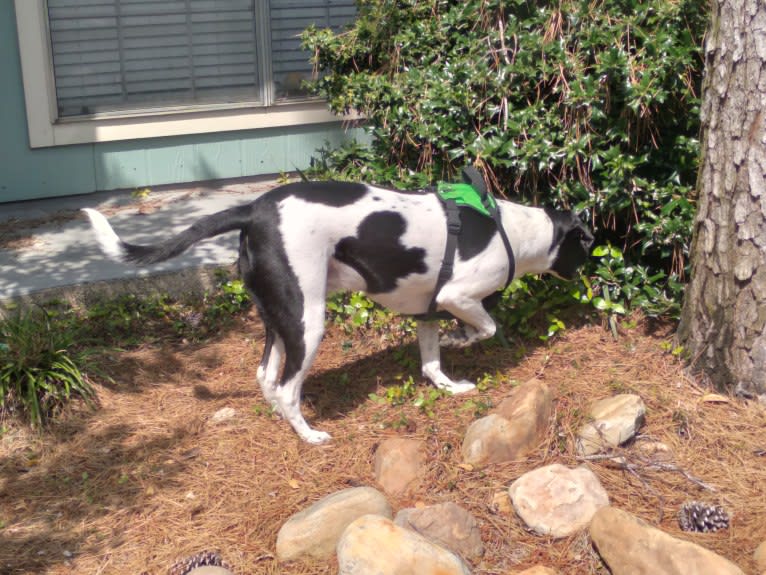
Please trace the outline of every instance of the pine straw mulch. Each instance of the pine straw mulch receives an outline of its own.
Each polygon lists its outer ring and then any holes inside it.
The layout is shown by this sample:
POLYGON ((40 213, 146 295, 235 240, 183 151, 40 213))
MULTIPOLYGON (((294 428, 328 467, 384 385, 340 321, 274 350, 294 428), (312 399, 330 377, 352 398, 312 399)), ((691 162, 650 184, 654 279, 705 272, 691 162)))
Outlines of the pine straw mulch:
POLYGON ((754 574, 753 550, 766 536, 766 414, 763 406, 732 399, 714 401, 685 374, 680 363, 661 348, 671 335, 667 327, 654 332, 646 321, 614 338, 598 324, 571 329, 551 345, 524 350, 488 345, 444 352, 445 372, 476 379, 491 373, 499 383, 485 392, 440 399, 429 416, 409 402, 398 407, 368 397, 373 392, 383 397, 401 374, 412 375, 426 394, 431 389, 420 380, 415 344, 395 346, 374 333, 348 335, 336 327, 330 328, 305 391, 304 411, 312 424, 333 434, 333 443, 318 448, 301 443, 286 423, 270 415, 253 380, 263 338, 259 322, 250 316, 212 340, 203 344, 176 343, 111 354, 102 362, 115 383, 99 386, 100 410, 72 412, 41 438, 17 430, 6 432, 0 442, 0 573, 164 574, 176 560, 206 549, 216 549, 238 574, 314 575, 337 572, 336 562, 277 564, 274 555, 276 533, 289 516, 332 492, 352 486, 375 485, 371 463, 377 445, 388 436, 410 436, 427 441, 430 466, 421 488, 410 496, 391 500, 394 509, 451 500, 469 509, 479 520, 486 549, 484 559, 472 568, 475 574, 503 574, 541 563, 567 574, 607 573, 585 534, 555 541, 528 533, 500 496, 516 477, 545 463, 587 464, 599 477, 613 502, 672 534, 715 550, 754 574), (461 466, 460 447, 465 429, 487 403, 496 404, 518 383, 537 375, 553 388, 557 407, 545 443, 521 461, 479 469, 461 466), (638 393, 648 405, 647 421, 636 443, 619 451, 627 458, 621 469, 604 460, 580 461, 572 455, 573 439, 592 401, 620 392, 638 393), (681 533, 676 520, 677 509, 690 498, 723 505, 733 516, 730 529, 708 534, 681 533), (235 418, 215 424, 210 416, 223 407, 235 408, 235 418), (660 441, 670 447, 672 457, 645 449, 647 443, 660 441))

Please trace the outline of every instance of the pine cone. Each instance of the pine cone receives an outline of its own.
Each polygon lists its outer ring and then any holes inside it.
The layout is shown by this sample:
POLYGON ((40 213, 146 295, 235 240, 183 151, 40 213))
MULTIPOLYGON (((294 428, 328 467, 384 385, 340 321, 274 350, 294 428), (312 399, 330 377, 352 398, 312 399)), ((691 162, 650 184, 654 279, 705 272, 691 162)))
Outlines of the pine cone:
POLYGON ((692 501, 684 504, 680 509, 678 513, 678 520, 682 531, 710 532, 728 528, 729 524, 729 514, 720 506, 716 506, 710 505, 696 501, 692 501))
POLYGON ((230 569, 229 565, 223 561, 218 552, 206 550, 182 560, 177 561, 168 571, 168 575, 186 575, 195 568, 205 566, 218 566, 226 569, 230 569))

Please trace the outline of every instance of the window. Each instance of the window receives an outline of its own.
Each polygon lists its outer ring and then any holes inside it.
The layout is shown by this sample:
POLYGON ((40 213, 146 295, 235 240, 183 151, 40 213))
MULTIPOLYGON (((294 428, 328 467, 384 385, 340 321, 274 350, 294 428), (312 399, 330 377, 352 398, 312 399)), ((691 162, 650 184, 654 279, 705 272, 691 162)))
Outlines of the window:
POLYGON ((310 98, 301 83, 313 75, 308 53, 300 48, 300 32, 311 24, 340 29, 355 18, 355 0, 46 0, 15 0, 31 138, 33 146, 223 130, 284 125, 332 120, 324 105, 310 98), (46 113, 50 127, 41 125, 34 131, 32 124, 44 124, 30 112, 30 106, 46 113), (43 45, 36 38, 35 29, 45 32, 43 45), (44 87, 44 97, 37 93, 44 87))

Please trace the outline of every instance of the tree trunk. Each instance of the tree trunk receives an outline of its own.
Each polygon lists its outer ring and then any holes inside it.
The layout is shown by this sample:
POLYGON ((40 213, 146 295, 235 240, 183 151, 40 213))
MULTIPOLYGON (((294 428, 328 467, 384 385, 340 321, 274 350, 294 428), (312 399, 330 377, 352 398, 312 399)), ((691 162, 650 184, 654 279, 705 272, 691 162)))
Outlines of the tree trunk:
POLYGON ((702 155, 698 186, 700 196, 692 246, 692 276, 686 292, 678 338, 690 355, 693 369, 708 376, 715 385, 732 389, 747 396, 766 395, 766 3, 762 0, 712 0, 712 20, 705 48, 706 62, 702 109, 702 155))

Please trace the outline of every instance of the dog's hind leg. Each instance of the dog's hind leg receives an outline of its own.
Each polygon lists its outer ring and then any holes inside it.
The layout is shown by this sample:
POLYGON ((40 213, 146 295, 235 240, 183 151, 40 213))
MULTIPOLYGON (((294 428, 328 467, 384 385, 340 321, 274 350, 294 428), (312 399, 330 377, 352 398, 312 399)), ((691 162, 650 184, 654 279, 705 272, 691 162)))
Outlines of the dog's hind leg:
POLYGON ((439 325, 437 321, 417 321, 417 335, 421 358, 422 372, 437 388, 453 393, 463 393, 474 389, 476 385, 466 380, 454 382, 442 372, 440 361, 439 336, 439 325))
POLYGON ((305 420, 301 412, 300 404, 302 385, 317 353, 324 331, 324 315, 325 305, 322 293, 322 299, 312 303, 304 302, 303 330, 302 338, 294 337, 294 332, 284 334, 285 364, 281 383, 276 387, 276 402, 282 416, 288 421, 299 436, 308 443, 315 444, 325 443, 332 438, 328 433, 312 429, 305 420))
POLYGON ((284 345, 282 341, 273 330, 267 328, 263 354, 261 361, 257 369, 256 378, 262 391, 264 398, 269 405, 278 412, 279 408, 277 400, 277 391, 279 371, 284 353, 284 345))

